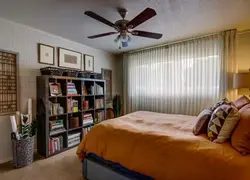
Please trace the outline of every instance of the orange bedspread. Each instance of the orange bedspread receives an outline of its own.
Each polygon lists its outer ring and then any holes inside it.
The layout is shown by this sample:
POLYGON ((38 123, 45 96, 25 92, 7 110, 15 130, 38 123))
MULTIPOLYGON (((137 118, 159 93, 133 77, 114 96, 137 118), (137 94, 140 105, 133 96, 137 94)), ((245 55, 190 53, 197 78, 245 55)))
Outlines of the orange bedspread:
POLYGON ((170 115, 158 113, 139 111, 122 117, 106 121, 94 126, 81 143, 78 148, 77 153, 82 160, 85 152, 91 152, 107 160, 117 162, 131 170, 150 176, 158 180, 250 180, 250 156, 242 156, 231 147, 230 143, 218 144, 213 143, 207 140, 206 136, 194 136, 192 133, 192 127, 195 122, 195 117, 191 116, 177 115, 170 115))

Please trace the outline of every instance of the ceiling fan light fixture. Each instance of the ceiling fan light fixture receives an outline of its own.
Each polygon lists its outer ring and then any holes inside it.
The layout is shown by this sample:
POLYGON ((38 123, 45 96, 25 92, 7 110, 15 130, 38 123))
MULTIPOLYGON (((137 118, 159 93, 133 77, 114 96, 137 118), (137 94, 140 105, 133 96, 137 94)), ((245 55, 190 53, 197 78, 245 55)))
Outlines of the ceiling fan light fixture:
POLYGON ((122 43, 122 47, 128 47, 128 42, 120 42, 122 43))

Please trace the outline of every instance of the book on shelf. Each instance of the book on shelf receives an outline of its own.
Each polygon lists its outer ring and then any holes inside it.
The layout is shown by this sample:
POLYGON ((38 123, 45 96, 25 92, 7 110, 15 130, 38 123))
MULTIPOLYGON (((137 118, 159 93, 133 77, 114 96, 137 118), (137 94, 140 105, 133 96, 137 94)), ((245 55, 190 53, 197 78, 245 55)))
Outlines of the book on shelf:
POLYGON ((95 89, 96 95, 103 95, 104 93, 104 88, 101 86, 97 84, 96 85, 95 87, 97 88, 95 89))
POLYGON ((90 127, 83 128, 82 131, 82 137, 83 139, 86 134, 87 136, 87 134, 92 128, 92 126, 88 126, 90 127))
POLYGON ((67 101, 67 106, 68 110, 67 108, 68 111, 66 111, 70 113, 73 112, 78 112, 79 111, 78 106, 78 101, 70 98, 68 98, 67 101))
POLYGON ((70 134, 68 135, 68 139, 74 138, 80 136, 81 133, 73 133, 75 134, 70 134))
POLYGON ((80 137, 81 133, 76 133, 72 134, 69 134, 68 137, 68 147, 71 147, 80 143, 80 137))
POLYGON ((52 154, 56 152, 57 151, 59 151, 63 149, 63 137, 61 136, 57 136, 59 137, 54 137, 49 139, 49 154, 52 154))
POLYGON ((64 112, 64 108, 58 103, 53 103, 49 101, 49 111, 48 112, 50 116, 63 114, 64 112))
POLYGON ((54 135, 58 133, 60 133, 66 131, 66 129, 64 127, 64 120, 53 120, 55 121, 50 121, 49 124, 50 131, 50 135, 54 135))
POLYGON ((98 111, 100 112, 96 112, 95 122, 97 123, 100 122, 105 119, 105 112, 103 111, 98 111))
POLYGON ((67 131, 66 130, 64 127, 62 128, 57 129, 53 130, 50 130, 50 136, 60 133, 67 131))
POLYGON ((67 95, 78 95, 76 88, 74 83, 67 83, 67 95))
POLYGON ((86 85, 83 84, 82 87, 82 95, 86 96, 87 94, 88 96, 88 93, 86 85))
POLYGON ((95 99, 95 108, 97 109, 104 108, 104 99, 102 98, 98 99, 95 99))

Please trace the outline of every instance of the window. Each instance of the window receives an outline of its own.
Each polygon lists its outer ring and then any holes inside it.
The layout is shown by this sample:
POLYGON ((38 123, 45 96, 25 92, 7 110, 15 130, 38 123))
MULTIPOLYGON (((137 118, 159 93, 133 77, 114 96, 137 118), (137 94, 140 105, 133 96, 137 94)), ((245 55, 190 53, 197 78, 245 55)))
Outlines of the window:
POLYGON ((17 64, 16 59, 17 61, 17 55, 12 53, 6 52, 0 50, 0 114, 1 114, 11 113, 17 111, 17 64))

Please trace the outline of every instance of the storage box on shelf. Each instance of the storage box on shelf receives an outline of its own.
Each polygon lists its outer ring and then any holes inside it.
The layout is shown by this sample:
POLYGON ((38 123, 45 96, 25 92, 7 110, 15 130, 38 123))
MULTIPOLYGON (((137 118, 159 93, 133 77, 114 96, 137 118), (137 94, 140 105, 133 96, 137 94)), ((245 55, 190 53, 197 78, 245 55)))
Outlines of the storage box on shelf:
POLYGON ((38 153, 46 157, 49 157, 64 151, 78 145, 80 141, 87 133, 91 129, 95 122, 99 122, 105 119, 105 111, 106 107, 105 98, 106 95, 105 80, 80 78, 59 76, 37 76, 37 107, 38 115, 37 113, 38 124, 37 143, 38 153), (54 86, 50 88, 50 83, 54 86), (55 94, 51 95, 51 90, 55 94))

